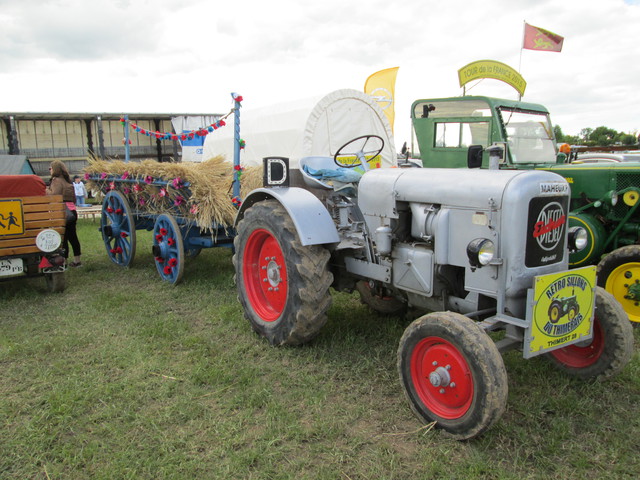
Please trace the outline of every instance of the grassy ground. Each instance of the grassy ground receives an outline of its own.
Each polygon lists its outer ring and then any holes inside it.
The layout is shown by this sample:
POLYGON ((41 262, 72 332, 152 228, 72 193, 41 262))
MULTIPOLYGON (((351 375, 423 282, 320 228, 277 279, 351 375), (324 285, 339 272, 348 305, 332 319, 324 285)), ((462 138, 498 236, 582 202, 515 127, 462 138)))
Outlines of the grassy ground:
MULTIPOLYGON (((587 383, 564 376, 542 358, 526 361, 515 351, 505 355, 510 391, 507 411, 494 428, 477 440, 457 443, 423 427, 406 406, 395 368, 396 344, 409 321, 379 316, 360 304, 356 295, 335 294, 328 324, 312 344, 297 348, 273 348, 253 333, 236 300, 230 251, 210 248, 186 263, 183 282, 174 288, 160 281, 153 265, 148 234, 139 235, 137 260, 130 269, 121 269, 108 260, 95 223, 81 220, 79 234, 84 248, 83 267, 67 272, 67 290, 61 294, 45 294, 43 279, 0 283, 0 478, 7 479, 183 479, 206 478, 255 479, 406 479, 410 478, 567 479, 638 478, 640 474, 640 357, 638 353, 620 376, 607 383, 587 383)), ((640 328, 634 331, 636 347, 640 346, 640 328)))

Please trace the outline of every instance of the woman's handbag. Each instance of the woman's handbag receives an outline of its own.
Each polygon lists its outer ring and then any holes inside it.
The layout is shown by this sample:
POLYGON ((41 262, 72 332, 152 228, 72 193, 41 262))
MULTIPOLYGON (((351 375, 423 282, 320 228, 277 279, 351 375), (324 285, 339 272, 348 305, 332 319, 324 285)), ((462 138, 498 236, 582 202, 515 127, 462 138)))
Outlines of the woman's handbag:
POLYGON ((67 224, 69 223, 77 220, 77 217, 72 210, 68 207, 66 201, 65 204, 65 220, 67 224))

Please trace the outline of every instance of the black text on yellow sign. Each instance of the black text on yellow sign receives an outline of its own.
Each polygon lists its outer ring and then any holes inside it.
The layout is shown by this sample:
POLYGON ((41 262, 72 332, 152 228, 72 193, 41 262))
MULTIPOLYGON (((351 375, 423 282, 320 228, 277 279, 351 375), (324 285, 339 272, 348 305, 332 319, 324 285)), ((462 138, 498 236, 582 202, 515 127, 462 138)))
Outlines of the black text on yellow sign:
POLYGON ((537 277, 536 280, 534 297, 536 301, 533 312, 531 352, 542 351, 573 343, 579 339, 590 335, 594 310, 595 267, 585 267, 580 269, 537 277))

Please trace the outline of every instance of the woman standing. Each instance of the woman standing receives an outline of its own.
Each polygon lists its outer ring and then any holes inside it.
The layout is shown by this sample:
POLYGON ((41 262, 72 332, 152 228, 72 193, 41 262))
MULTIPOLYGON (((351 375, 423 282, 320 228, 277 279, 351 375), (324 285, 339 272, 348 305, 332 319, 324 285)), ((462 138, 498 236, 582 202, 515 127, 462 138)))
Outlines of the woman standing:
POLYGON ((50 165, 51 181, 46 193, 49 195, 62 195, 67 211, 65 233, 63 239, 63 246, 65 250, 65 258, 69 257, 69 243, 71 244, 74 255, 74 261, 70 263, 70 267, 77 267, 81 266, 81 246, 76 232, 77 214, 75 203, 75 190, 65 164, 61 161, 55 159, 50 165))

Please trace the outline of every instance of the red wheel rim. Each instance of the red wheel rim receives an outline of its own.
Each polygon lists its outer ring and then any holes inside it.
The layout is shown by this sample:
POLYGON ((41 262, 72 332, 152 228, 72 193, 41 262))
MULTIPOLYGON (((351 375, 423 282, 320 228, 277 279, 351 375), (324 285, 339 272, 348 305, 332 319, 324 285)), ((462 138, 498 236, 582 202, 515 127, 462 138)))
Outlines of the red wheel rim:
POLYGON ((465 358, 453 344, 441 338, 435 337, 428 337, 421 340, 412 351, 410 362, 412 380, 416 391, 420 399, 429 410, 440 417, 446 419, 458 419, 465 415, 471 406, 474 394, 473 375, 465 358))
POLYGON ((244 248, 243 263, 243 279, 248 299, 255 312, 266 322, 272 322, 277 320, 285 308, 287 296, 287 272, 283 254, 279 244, 273 235, 265 229, 259 229, 251 233, 244 248))
POLYGON ((585 368, 595 364, 602 354, 604 350, 604 336, 599 322, 596 315, 594 319, 593 336, 589 345, 583 346, 579 344, 572 345, 556 350, 549 352, 553 357, 564 365, 571 368, 585 368))

